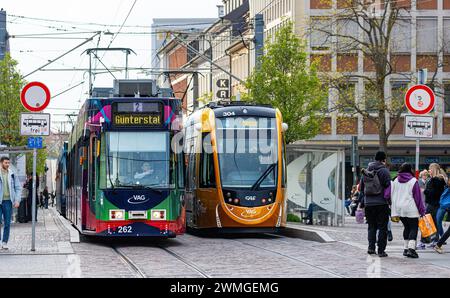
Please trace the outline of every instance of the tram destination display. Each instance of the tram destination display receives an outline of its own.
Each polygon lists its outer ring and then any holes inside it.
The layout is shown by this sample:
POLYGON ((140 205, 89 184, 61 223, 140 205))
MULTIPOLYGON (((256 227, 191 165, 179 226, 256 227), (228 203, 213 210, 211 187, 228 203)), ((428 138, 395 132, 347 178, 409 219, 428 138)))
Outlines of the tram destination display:
POLYGON ((137 127, 135 128, 161 127, 163 124, 164 116, 163 105, 158 102, 123 102, 121 103, 117 103, 113 105, 113 116, 112 123, 114 127, 137 127))

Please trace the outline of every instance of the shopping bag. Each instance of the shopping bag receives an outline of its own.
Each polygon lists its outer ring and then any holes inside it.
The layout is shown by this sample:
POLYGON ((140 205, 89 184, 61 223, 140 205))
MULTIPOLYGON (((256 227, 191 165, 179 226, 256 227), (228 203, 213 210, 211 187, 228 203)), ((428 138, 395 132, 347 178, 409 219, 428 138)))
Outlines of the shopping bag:
POLYGON ((422 238, 426 238, 434 235, 435 233, 436 235, 437 230, 432 217, 431 214, 427 214, 419 219, 419 227, 421 232, 422 238))
POLYGON ((364 209, 359 209, 357 210, 356 210, 355 214, 356 222, 359 224, 363 224, 364 222, 365 214, 364 209))

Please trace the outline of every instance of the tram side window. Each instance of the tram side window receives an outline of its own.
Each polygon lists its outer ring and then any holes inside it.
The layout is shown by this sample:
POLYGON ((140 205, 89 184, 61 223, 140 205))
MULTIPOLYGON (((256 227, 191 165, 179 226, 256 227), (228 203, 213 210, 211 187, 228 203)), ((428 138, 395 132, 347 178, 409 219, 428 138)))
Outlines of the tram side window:
POLYGON ((200 174, 201 178, 200 183, 200 187, 206 188, 215 187, 216 187, 215 175, 214 170, 214 163, 213 154, 204 152, 201 155, 201 163, 200 174))
POLYGON ((185 179, 184 174, 186 169, 185 168, 184 155, 183 153, 179 153, 177 156, 177 160, 178 180, 178 186, 181 190, 182 189, 185 187, 185 179))

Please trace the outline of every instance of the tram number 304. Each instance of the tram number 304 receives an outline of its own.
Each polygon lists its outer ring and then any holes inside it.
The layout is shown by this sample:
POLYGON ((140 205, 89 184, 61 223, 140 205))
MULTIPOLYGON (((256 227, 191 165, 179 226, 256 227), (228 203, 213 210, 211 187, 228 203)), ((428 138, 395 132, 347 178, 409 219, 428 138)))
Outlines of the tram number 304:
POLYGON ((125 234, 132 233, 132 226, 120 226, 118 227, 117 228, 117 233, 120 234, 125 234))
POLYGON ((235 116, 235 112, 224 112, 223 115, 224 117, 228 117, 235 116))

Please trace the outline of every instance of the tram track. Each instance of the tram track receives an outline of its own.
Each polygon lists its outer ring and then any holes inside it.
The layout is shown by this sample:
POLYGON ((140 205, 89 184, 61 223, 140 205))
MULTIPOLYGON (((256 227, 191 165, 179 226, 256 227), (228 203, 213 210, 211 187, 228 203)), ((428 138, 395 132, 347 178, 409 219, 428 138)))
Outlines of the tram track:
POLYGON ((309 262, 301 260, 285 254, 259 246, 241 241, 236 240, 232 240, 245 245, 259 249, 281 256, 290 260, 304 264, 314 268, 320 271, 325 272, 337 278, 346 278, 346 276, 336 273, 330 270, 324 268, 320 266, 315 265, 309 262))
POLYGON ((187 260, 183 257, 176 253, 166 247, 160 246, 158 246, 158 247, 177 259, 187 266, 189 267, 201 275, 205 278, 211 278, 211 276, 195 264, 194 263, 187 260))
MULTIPOLYGON (((338 257, 342 257, 342 255, 335 253, 331 252, 331 251, 318 248, 319 247, 312 247, 310 248, 321 253, 333 255, 338 257)), ((409 278, 409 276, 403 274, 392 270, 390 269, 383 269, 388 273, 392 273, 390 274, 396 275, 403 278, 409 278)), ((284 243, 292 244, 292 242, 283 240, 280 239, 289 239, 291 238, 285 236, 273 234, 267 234, 270 235, 277 236, 279 239, 278 241, 282 241, 284 243)))
POLYGON ((114 252, 118 255, 125 264, 127 264, 131 271, 139 278, 147 278, 146 274, 127 256, 122 252, 121 253, 120 249, 114 246, 112 248, 114 252))

